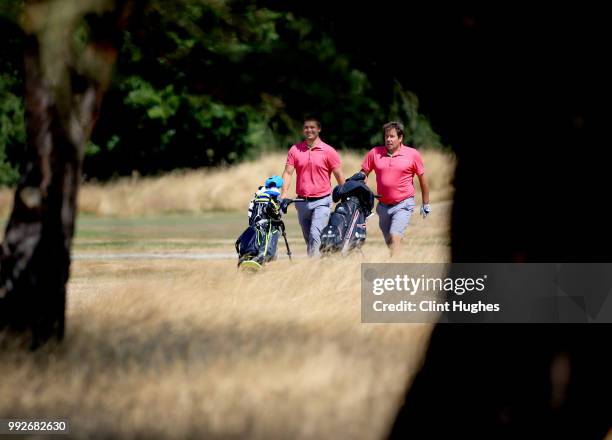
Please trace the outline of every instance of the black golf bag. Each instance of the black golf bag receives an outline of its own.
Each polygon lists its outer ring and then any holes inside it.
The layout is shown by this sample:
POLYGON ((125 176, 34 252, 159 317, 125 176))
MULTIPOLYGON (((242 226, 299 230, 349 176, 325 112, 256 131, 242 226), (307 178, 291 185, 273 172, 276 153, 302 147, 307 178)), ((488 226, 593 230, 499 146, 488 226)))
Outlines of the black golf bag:
POLYGON ((281 218, 281 213, 279 203, 276 196, 270 195, 264 192, 258 192, 249 209, 250 215, 248 228, 240 235, 235 244, 236 251, 239 257, 238 266, 246 262, 255 267, 261 266, 265 263, 277 259, 277 248, 279 237, 284 234, 284 224, 281 218))
POLYGON ((328 224, 322 232, 320 251, 324 255, 340 252, 345 255, 354 249, 360 249, 366 238, 366 219, 372 212, 375 196, 366 184, 361 180, 347 180, 344 184, 335 187, 332 196, 334 202, 339 202, 334 211, 330 216, 328 224))

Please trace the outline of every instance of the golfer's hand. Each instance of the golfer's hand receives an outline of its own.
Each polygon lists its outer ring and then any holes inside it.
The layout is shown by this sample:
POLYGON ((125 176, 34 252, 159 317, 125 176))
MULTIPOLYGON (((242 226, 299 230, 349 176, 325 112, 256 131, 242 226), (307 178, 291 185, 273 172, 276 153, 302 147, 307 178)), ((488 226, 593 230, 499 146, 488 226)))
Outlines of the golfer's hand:
POLYGON ((290 203, 291 203, 290 199, 279 199, 280 203, 280 210, 285 214, 287 213, 287 209, 290 203))
POLYGON ((426 218, 427 216, 431 211, 431 209, 430 204, 422 204, 421 207, 420 211, 423 218, 426 218))
POLYGON ((361 171, 359 171, 347 179, 345 180, 350 181, 361 181, 365 180, 366 174, 361 171))

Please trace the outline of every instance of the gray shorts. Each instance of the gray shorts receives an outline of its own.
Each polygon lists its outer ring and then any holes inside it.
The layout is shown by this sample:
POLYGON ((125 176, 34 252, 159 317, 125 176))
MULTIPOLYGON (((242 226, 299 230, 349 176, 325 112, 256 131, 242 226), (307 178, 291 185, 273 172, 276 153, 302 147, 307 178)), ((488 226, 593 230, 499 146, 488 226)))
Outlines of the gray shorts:
POLYGON ((391 239, 390 235, 397 235, 403 237, 405 230, 408 225, 415 206, 414 196, 400 202, 395 205, 386 205, 379 202, 376 209, 379 219, 379 226, 383 233, 386 243, 389 244, 391 239))
POLYGON ((298 218, 307 246, 307 252, 309 256, 317 256, 320 254, 321 234, 323 230, 327 225, 330 216, 332 204, 333 204, 331 195, 321 199, 308 202, 296 202, 295 204, 298 214, 298 218))

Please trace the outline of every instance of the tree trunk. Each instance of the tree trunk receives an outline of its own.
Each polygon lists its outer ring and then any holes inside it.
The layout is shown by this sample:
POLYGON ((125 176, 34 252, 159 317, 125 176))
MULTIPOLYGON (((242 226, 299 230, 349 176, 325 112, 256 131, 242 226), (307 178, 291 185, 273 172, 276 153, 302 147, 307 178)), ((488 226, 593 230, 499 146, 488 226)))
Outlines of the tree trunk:
POLYGON ((0 252, 0 328, 7 327, 13 332, 30 336, 33 349, 54 336, 61 340, 64 334, 66 291, 71 259, 70 254, 75 224, 77 194, 80 180, 84 148, 94 126, 117 53, 119 30, 126 20, 129 2, 91 1, 86 5, 65 1, 32 1, 26 4, 26 29, 29 33, 25 56, 26 90, 27 151, 25 171, 15 193, 13 210, 8 223, 0 252), (86 19, 91 40, 81 49, 74 48, 74 30, 86 19), (86 16, 89 10, 96 10, 99 14, 86 16), (64 17, 64 21, 52 20, 60 16, 64 17))

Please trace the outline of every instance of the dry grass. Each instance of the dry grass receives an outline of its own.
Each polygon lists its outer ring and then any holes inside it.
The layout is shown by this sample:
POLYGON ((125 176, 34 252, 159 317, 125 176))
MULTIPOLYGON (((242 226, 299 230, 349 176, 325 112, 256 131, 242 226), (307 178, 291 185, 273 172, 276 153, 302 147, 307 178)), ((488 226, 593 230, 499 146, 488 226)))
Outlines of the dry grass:
MULTIPOLYGON (((384 439, 407 385, 418 367, 431 327, 424 324, 360 324, 360 263, 390 261, 376 225, 371 225, 364 259, 357 255, 346 259, 278 261, 267 266, 265 271, 257 275, 237 274, 234 260, 200 262, 165 260, 75 261, 69 286, 67 339, 61 346, 47 346, 33 354, 0 337, 0 411, 3 417, 68 417, 73 438, 283 438, 314 439, 325 438, 384 439)), ((439 203, 427 221, 415 216, 408 231, 403 254, 395 261, 418 262, 445 262, 449 261, 448 226, 450 203, 439 203)), ((304 253, 303 244, 293 238, 292 244, 296 253, 304 253)), ((97 247, 87 249, 88 238, 79 252, 99 252, 97 247)), ((176 235, 183 237, 185 225, 177 225, 176 235)), ((165 224, 159 237, 172 236, 165 224)), ((108 228, 109 240, 114 229, 108 228)))
MULTIPOLYGON (((258 275, 237 274, 234 261, 182 261, 164 260, 74 261, 68 290, 67 333, 65 342, 30 354, 0 332, 0 414, 5 418, 68 417, 73 438, 288 438, 308 439, 331 438, 376 439, 385 437, 401 399, 420 362, 432 327, 424 324, 360 324, 360 263, 389 261, 375 217, 370 224, 364 258, 356 255, 347 259, 276 261, 258 275)), ((205 209, 245 209, 241 193, 249 194, 260 176, 278 172, 280 155, 228 170, 116 183, 98 187, 86 187, 83 195, 93 198, 96 190, 101 213, 112 214, 121 206, 132 206, 131 214, 142 213, 157 190, 161 202, 153 208, 163 211, 175 201, 174 209, 204 209, 199 194, 212 194, 205 209), (218 175, 226 181, 231 174, 238 188, 225 200, 212 183, 218 175)), ((193 250, 210 251, 207 241, 215 241, 215 249, 230 252, 235 234, 247 224, 243 213, 126 220, 108 218, 79 220, 76 251, 100 253, 105 242, 115 251, 151 250, 180 251, 187 241, 193 250)), ((404 252, 394 262, 448 262, 450 257, 449 236, 450 202, 438 202, 428 220, 414 216, 405 239, 404 252)), ((293 211, 287 217, 293 250, 300 255, 306 251, 299 239, 293 211)))
MULTIPOLYGON (((170 213, 196 213, 208 211, 223 211, 244 210, 257 187, 262 184, 266 177, 275 174, 282 175, 286 156, 280 153, 263 157, 256 161, 222 169, 202 170, 179 173, 172 173, 156 178, 126 178, 105 184, 85 184, 79 195, 80 213, 108 216, 137 216, 170 213)), ((452 199, 453 190, 452 183, 455 165, 455 157, 451 154, 433 150, 422 151, 431 190, 431 198, 434 202, 452 199)), ((347 176, 359 170, 363 156, 345 151, 342 155, 344 171, 347 176)), ((6 216, 12 204, 12 195, 10 190, 4 189, 0 191, 0 216, 6 216)), ((373 186, 375 179, 370 179, 373 186)), ((291 187, 295 188, 295 180, 291 187)))
MULTIPOLYGON (((81 212, 98 215, 129 216, 146 215, 175 212, 189 212, 244 210, 257 187, 262 184, 266 177, 275 174, 281 175, 286 157, 283 153, 263 157, 258 160, 223 169, 206 170, 169 174, 159 178, 125 179, 105 185, 86 185, 81 192, 79 202, 81 212)), ((448 200, 452 198, 452 188, 451 184, 455 168, 454 156, 432 150, 423 153, 431 186, 433 201, 448 200)), ((359 170, 362 156, 350 152, 342 155, 347 176, 359 170)))
POLYGON ((8 216, 12 209, 14 193, 12 192, 15 190, 8 188, 0 188, 0 217, 8 217, 8 216))
MULTIPOLYGON (((233 261, 198 262, 76 262, 69 292, 67 341, 60 347, 47 347, 34 355, 5 345, 0 354, 0 413, 5 417, 68 417, 74 437, 143 438, 382 438, 388 428, 410 375, 415 371, 430 329, 427 325, 360 324, 360 258, 332 261, 277 261, 259 275, 236 274, 233 261)), ((386 261, 386 251, 369 254, 370 261, 386 261)))

